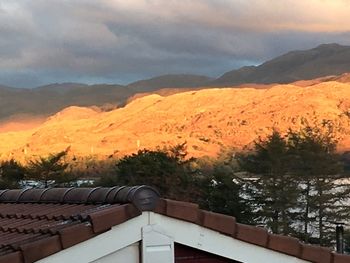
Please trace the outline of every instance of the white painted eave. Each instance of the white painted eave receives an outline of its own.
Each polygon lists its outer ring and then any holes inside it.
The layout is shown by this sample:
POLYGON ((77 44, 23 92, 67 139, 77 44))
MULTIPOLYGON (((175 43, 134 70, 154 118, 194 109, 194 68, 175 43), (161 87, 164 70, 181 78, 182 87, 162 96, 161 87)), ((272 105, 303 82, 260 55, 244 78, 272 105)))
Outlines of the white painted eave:
POLYGON ((80 263, 91 262, 99 259, 142 240, 142 230, 148 226, 156 226, 165 235, 169 237, 175 242, 207 252, 231 259, 246 263, 305 263, 310 262, 262 247, 247 243, 219 233, 192 223, 187 222, 151 212, 143 212, 141 215, 128 221, 114 227, 110 230, 95 237, 64 250, 39 261, 41 263, 64 263, 76 262, 80 263))

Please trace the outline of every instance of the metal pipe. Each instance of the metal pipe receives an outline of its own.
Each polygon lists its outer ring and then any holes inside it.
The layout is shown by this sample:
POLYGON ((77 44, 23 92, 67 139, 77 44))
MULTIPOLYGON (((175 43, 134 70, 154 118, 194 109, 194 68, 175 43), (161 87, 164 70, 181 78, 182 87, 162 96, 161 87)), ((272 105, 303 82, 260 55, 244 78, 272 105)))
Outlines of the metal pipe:
POLYGON ((336 247, 337 253, 343 254, 344 252, 344 229, 343 225, 339 224, 336 227, 336 247))

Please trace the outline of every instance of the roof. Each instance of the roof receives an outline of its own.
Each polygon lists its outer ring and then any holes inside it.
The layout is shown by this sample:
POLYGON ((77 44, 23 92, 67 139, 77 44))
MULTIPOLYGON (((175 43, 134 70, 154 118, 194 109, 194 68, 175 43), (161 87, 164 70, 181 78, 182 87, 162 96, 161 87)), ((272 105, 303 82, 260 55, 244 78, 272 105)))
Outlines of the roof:
POLYGON ((113 226, 119 224, 139 215, 144 211, 154 209, 159 196, 155 190, 146 186, 139 186, 135 187, 91 188, 60 188, 13 190, 0 190, 0 262, 33 262, 93 237, 108 230, 113 226))
POLYGON ((237 223, 234 217, 201 210, 196 204, 165 199, 161 199, 157 191, 150 187, 144 186, 135 186, 133 187, 92 188, 59 188, 16 190, 0 190, 0 263, 7 262, 19 263, 26 262, 33 262, 94 237, 109 230, 114 226, 118 225, 142 214, 143 211, 152 211, 156 213, 202 226, 239 240, 262 247, 309 261, 319 263, 341 263, 350 262, 350 256, 336 254, 327 248, 309 245, 302 243, 297 239, 290 237, 272 234, 262 228, 237 223))

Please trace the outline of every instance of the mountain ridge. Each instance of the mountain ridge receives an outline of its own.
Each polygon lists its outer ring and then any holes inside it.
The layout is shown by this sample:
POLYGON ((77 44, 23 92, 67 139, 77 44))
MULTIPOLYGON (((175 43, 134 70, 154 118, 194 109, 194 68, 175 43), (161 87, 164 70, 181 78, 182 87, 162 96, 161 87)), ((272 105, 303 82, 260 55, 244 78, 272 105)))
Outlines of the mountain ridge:
POLYGON ((225 73, 210 84, 217 85, 236 85, 246 83, 259 83, 263 84, 278 83, 282 84, 289 83, 299 80, 306 80, 329 75, 339 75, 350 71, 350 46, 346 46, 333 43, 331 44, 322 44, 312 49, 292 51, 267 61, 257 66, 243 67, 237 70, 233 70, 225 73))
POLYGON ((187 142, 189 155, 194 157, 217 156, 222 150, 229 149, 241 150, 259 137, 264 137, 276 129, 285 132, 290 128, 295 129, 302 127, 303 120, 307 119, 311 124, 315 123, 320 124, 325 120, 331 120, 336 128, 336 135, 339 141, 339 151, 345 151, 350 150, 350 84, 331 81, 304 87, 296 86, 291 84, 277 85, 266 89, 244 88, 217 88, 183 92, 164 97, 155 94, 136 99, 125 106, 106 112, 91 108, 79 107, 69 107, 52 116, 38 126, 30 130, 7 132, 0 133, 0 158, 4 159, 13 157, 22 160, 26 160, 36 156, 42 156, 63 150, 69 147, 73 156, 84 157, 94 156, 98 158, 105 159, 112 157, 119 157, 136 152, 142 148, 152 149, 187 142))
MULTIPOLYGON (((248 84, 253 87, 262 88, 268 87, 277 83, 290 83, 297 82, 301 85, 309 85, 316 78, 318 82, 332 80, 329 76, 338 75, 350 71, 350 46, 345 46, 334 44, 324 44, 312 49, 306 50, 292 51, 263 63, 258 66, 246 66, 239 69, 227 72, 216 79, 200 75, 182 74, 169 74, 130 83, 126 85, 110 84, 94 84, 90 85, 79 83, 61 83, 51 84, 31 89, 15 88, 0 86, 0 121, 21 114, 47 116, 69 106, 98 106, 105 110, 111 110, 124 105, 135 98, 144 96, 153 93, 158 93, 163 95, 176 93, 184 91, 218 87, 233 86, 239 87, 248 84)), ((337 81, 348 81, 339 77, 337 81)))

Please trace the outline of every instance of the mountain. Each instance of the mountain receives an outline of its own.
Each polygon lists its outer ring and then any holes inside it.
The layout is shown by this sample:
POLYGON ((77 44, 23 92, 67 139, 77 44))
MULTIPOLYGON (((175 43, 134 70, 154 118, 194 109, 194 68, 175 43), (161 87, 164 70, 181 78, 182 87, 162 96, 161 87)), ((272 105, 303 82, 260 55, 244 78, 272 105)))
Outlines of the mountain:
POLYGON ((57 83, 30 89, 22 89, 12 88, 4 86, 0 86, 0 120, 3 121, 15 115, 49 115, 69 106, 99 106, 105 110, 109 110, 121 105, 125 105, 129 97, 139 93, 150 92, 163 88, 188 87, 192 87, 212 80, 206 76, 188 75, 165 75, 146 80, 142 80, 125 86, 119 85, 113 85, 103 84, 89 85, 78 83, 57 83))
POLYGON ((343 83, 350 83, 350 73, 345 73, 339 76, 334 76, 334 80, 333 78, 332 81, 335 81, 343 83))
POLYGON ((3 120, 15 115, 47 115, 52 114, 68 106, 74 105, 81 106, 104 105, 108 103, 116 106, 116 105, 120 104, 134 93, 126 87, 118 85, 103 85, 63 84, 52 84, 52 85, 31 89, 0 88, 0 120, 3 120))
POLYGON ((197 75, 183 74, 167 74, 169 75, 164 75, 144 80, 137 81, 130 84, 127 86, 139 92, 145 92, 158 89, 167 88, 183 88, 203 86, 209 82, 213 80, 213 79, 206 76, 197 75))
POLYGON ((81 90, 79 89, 88 87, 88 85, 80 83, 54 83, 47 85, 38 87, 36 88, 35 89, 36 92, 52 92, 62 94, 68 93, 74 90, 81 90))
POLYGON ((74 84, 62 84, 52 85, 44 87, 40 87, 32 90, 39 96, 43 96, 51 100, 55 100, 57 104, 57 107, 63 108, 69 106, 75 105, 76 106, 83 106, 102 105, 108 103, 112 103, 118 105, 129 97, 133 92, 126 87, 121 85, 98 84, 94 85, 74 84))
POLYGON ((342 83, 350 83, 350 73, 343 73, 345 74, 338 75, 334 75, 323 77, 318 78, 309 80, 301 80, 291 83, 294 85, 305 87, 314 85, 325 82, 336 81, 342 83))
POLYGON ((260 136, 264 137, 276 128, 285 133, 290 128, 299 130, 305 118, 311 123, 316 122, 320 123, 324 120, 332 120, 336 126, 336 135, 339 140, 339 151, 350 150, 350 84, 330 81, 313 85, 306 88, 293 85, 277 85, 267 89, 244 88, 225 88, 205 89, 180 93, 164 97, 154 94, 137 99, 131 102, 124 107, 105 112, 91 108, 77 107, 69 107, 57 113, 35 128, 28 130, 0 133, 0 148, 1 158, 12 156, 19 159, 27 159, 33 156, 45 155, 63 150, 70 146, 71 155, 85 157, 94 156, 103 159, 113 156, 119 157, 144 148, 152 149, 187 142, 189 152, 191 156, 215 156, 224 148, 242 149, 245 145, 250 144, 260 136))
POLYGON ((299 51, 293 51, 266 62, 258 66, 249 66, 228 72, 214 80, 206 76, 183 74, 164 75, 131 83, 125 86, 103 84, 89 85, 78 83, 56 83, 32 89, 17 89, 0 85, 0 122, 18 115, 33 115, 37 117, 47 116, 70 106, 98 106, 105 110, 111 110, 124 105, 134 99, 152 94, 169 95, 185 91, 202 89, 202 88, 226 86, 240 88, 249 86, 253 88, 268 88, 277 83, 293 83, 298 86, 308 86, 327 81, 349 82, 349 75, 339 75, 350 71, 350 47, 336 44, 325 44, 309 50, 299 51))
POLYGON ((244 67, 240 69, 231 71, 224 74, 220 77, 210 83, 210 85, 226 86, 235 85, 246 83, 262 83, 266 84, 271 83, 289 83, 300 80, 305 80, 332 75, 338 75, 346 72, 350 72, 350 46, 344 46, 337 44, 324 44, 312 49, 300 51, 293 51, 268 61, 258 66, 244 67))
POLYGON ((32 92, 30 90, 26 89, 22 89, 12 88, 4 86, 0 86, 0 119, 8 117, 12 115, 17 114, 26 113, 28 109, 30 109, 32 104, 34 106, 31 100, 30 100, 32 92))

